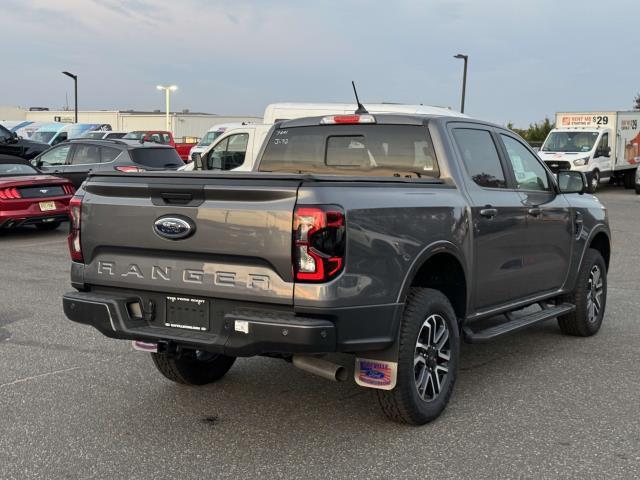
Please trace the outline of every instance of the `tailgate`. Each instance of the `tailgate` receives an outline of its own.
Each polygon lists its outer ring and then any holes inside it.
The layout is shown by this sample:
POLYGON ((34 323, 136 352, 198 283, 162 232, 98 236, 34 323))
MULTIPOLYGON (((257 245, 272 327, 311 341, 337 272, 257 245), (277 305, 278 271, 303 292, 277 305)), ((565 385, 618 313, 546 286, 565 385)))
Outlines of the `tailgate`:
POLYGON ((82 209, 81 239, 85 262, 84 282, 89 284, 253 301, 265 301, 286 304, 292 304, 293 288, 291 257, 292 245, 292 216, 301 179, 295 178, 266 178, 255 174, 235 179, 232 175, 198 176, 164 174, 94 176, 86 183, 82 209), (178 217, 191 224, 193 234, 183 239, 168 239, 159 234, 153 224, 161 217, 178 217))

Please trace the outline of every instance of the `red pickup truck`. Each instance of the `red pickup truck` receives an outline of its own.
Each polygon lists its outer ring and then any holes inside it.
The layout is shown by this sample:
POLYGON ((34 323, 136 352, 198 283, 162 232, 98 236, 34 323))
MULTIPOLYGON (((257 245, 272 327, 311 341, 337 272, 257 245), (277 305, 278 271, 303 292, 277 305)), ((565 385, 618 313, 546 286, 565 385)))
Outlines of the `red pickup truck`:
POLYGON ((134 131, 130 132, 123 137, 123 139, 134 140, 139 140, 143 139, 148 142, 153 142, 172 146, 176 149, 180 157, 184 161, 188 161, 190 149, 197 143, 198 138, 193 138, 193 142, 176 143, 172 133, 168 131, 147 131, 134 131))

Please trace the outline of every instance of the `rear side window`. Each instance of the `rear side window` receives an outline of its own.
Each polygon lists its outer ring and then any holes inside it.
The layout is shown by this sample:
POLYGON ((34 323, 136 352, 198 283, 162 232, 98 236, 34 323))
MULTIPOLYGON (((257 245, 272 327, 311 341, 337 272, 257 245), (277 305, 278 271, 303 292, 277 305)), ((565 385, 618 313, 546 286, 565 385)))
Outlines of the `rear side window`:
POLYGON ((174 169, 185 164, 184 163, 174 148, 148 148, 139 148, 131 150, 130 153, 132 158, 135 163, 149 168, 168 169, 174 169))
POLYGON ((439 177, 439 172, 432 143, 425 126, 401 125, 340 125, 284 128, 275 130, 267 143, 259 169, 263 171, 282 171, 333 174, 360 174, 390 176, 402 176, 408 174, 419 176, 439 177))
POLYGON ((455 128, 453 132, 456 143, 460 151, 467 170, 469 174, 475 183, 482 187, 489 188, 506 188, 507 186, 504 173, 495 143, 489 131, 477 129, 455 128))
POLYGON ((101 159, 102 163, 105 163, 113 161, 119 155, 121 151, 118 149, 110 147, 102 147, 101 150, 101 159))
POLYGON ((80 165, 89 164, 100 163, 100 150, 99 146, 95 145, 87 145, 77 144, 71 162, 72 165, 80 165))

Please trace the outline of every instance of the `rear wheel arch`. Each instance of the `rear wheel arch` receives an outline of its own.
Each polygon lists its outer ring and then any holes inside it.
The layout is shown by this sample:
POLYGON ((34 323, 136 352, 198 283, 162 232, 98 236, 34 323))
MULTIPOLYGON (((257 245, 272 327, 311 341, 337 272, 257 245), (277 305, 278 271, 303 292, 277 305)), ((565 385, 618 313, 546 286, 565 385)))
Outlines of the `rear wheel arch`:
POLYGON ((608 235, 604 231, 600 231, 596 233, 590 241, 587 248, 590 248, 598 251, 602 256, 605 262, 607 270, 609 269, 610 257, 610 240, 608 235))
POLYGON ((451 244, 440 244, 427 249, 418 257, 407 275, 399 296, 399 301, 404 303, 412 287, 430 288, 442 292, 449 300, 459 320, 464 319, 467 311, 468 292, 467 283, 468 275, 456 247, 451 244))

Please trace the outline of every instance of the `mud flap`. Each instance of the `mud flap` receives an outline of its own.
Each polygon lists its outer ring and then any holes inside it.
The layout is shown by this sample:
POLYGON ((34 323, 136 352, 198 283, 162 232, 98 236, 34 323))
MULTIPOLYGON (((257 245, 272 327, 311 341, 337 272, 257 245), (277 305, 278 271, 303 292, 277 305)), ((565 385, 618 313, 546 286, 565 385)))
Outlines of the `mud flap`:
POLYGON ((396 387, 399 349, 399 328, 394 342, 391 346, 384 350, 367 352, 362 352, 363 357, 355 357, 354 380, 359 386, 386 390, 391 390, 396 387))

